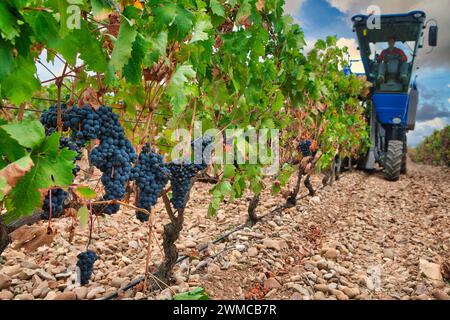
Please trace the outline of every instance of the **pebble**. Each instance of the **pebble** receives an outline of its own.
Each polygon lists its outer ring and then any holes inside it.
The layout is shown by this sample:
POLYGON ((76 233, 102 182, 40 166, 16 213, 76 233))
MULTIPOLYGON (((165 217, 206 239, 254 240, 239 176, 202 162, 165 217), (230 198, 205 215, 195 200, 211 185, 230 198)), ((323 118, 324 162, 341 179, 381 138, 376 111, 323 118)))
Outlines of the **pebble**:
POLYGON ((435 280, 442 281, 442 275, 440 269, 440 265, 435 263, 432 263, 420 257, 419 262, 419 271, 421 275, 423 275, 432 280, 435 280))
POLYGON ((390 259, 394 259, 394 251, 392 249, 388 248, 387 248, 383 250, 383 257, 386 258, 390 259))
POLYGON ((317 300, 325 300, 326 298, 325 294, 323 292, 319 291, 317 292, 315 292, 314 295, 314 299, 317 300))
POLYGON ((327 259, 334 260, 338 257, 339 253, 338 250, 334 249, 335 248, 331 248, 327 250, 323 256, 327 259))
POLYGON ((96 287, 94 288, 88 292, 87 296, 85 297, 88 299, 92 299, 96 297, 96 295, 106 292, 104 291, 106 290, 102 287, 96 287))
POLYGON ((446 293, 441 290, 437 289, 434 289, 432 293, 434 297, 438 300, 450 300, 450 296, 446 293))
POLYGON ((273 289, 278 289, 282 288, 281 284, 274 278, 268 278, 268 279, 264 281, 264 286, 265 288, 270 290, 273 289))
POLYGON ((254 257, 258 255, 258 249, 255 247, 250 247, 247 252, 248 256, 250 257, 254 257))
POLYGON ((0 290, 9 288, 11 284, 12 280, 10 276, 6 274, 2 273, 0 273, 0 290))
POLYGON ((303 295, 308 296, 310 295, 309 291, 305 288, 298 284, 293 283, 289 283, 291 284, 288 284, 288 288, 294 289, 295 290, 299 293, 303 295))
POLYGON ((86 298, 88 291, 89 290, 85 287, 77 287, 79 288, 75 288, 74 291, 76 295, 78 300, 82 300, 86 298))
POLYGON ((1 290, 0 293, 0 300, 9 300, 13 299, 14 295, 13 293, 7 290, 1 290))
POLYGON ((21 293, 23 294, 19 294, 15 296, 14 300, 34 300, 34 296, 32 294, 26 293, 21 293))
POLYGON ((344 294, 350 298, 354 298, 358 295, 360 294, 360 290, 358 288, 354 288, 344 287, 342 290, 344 294))
POLYGON ((329 289, 328 285, 324 284, 316 284, 315 286, 314 284, 314 289, 318 291, 325 292, 323 293, 328 293, 330 291, 330 287, 329 289))
POLYGON ((54 276, 42 269, 38 269, 37 272, 36 272, 39 277, 43 279, 48 280, 56 281, 56 278, 54 276))
POLYGON ((110 284, 112 284, 110 285, 116 288, 120 288, 125 281, 126 283, 126 279, 124 278, 117 278, 117 277, 113 279, 110 284))
POLYGON ((77 298, 77 294, 74 292, 64 292, 62 293, 56 294, 53 300, 76 300, 77 298))
POLYGON ((17 274, 21 271, 21 266, 19 265, 13 265, 15 266, 11 266, 3 267, 0 272, 6 275, 11 277, 17 274))
POLYGON ((298 292, 294 292, 289 299, 290 300, 303 300, 303 296, 299 293, 298 292))

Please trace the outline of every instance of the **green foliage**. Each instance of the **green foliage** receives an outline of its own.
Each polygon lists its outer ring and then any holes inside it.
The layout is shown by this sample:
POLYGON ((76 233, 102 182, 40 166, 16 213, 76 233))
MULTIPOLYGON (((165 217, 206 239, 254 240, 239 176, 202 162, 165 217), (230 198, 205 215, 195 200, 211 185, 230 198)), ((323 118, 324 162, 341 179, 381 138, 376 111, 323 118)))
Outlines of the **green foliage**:
POLYGON ((33 213, 34 209, 42 205, 43 197, 42 192, 53 186, 57 186, 66 187, 72 183, 73 176, 72 169, 74 168, 73 159, 76 155, 76 153, 67 149, 59 149, 59 134, 55 133, 46 138, 44 133, 44 129, 39 121, 16 123, 0 126, 0 137, 8 143, 0 145, 0 156, 10 162, 17 161, 17 157, 29 156, 34 164, 31 168, 17 183, 11 192, 4 197, 7 213, 3 216, 3 220, 8 223, 13 221, 20 217, 29 215, 33 213), (9 149, 8 146, 13 146, 13 149, 9 149))
MULTIPOLYGON (((146 138, 133 134, 135 144, 147 138, 163 153, 167 153, 175 143, 168 138, 175 129, 189 127, 193 119, 200 122, 203 129, 278 129, 285 163, 297 157, 296 144, 299 139, 308 138, 315 141, 322 156, 316 164, 319 170, 328 166, 337 154, 344 156, 361 152, 368 144, 364 108, 358 98, 364 87, 364 81, 353 76, 347 78, 342 71, 346 49, 337 48, 335 36, 319 40, 311 52, 304 54, 304 31, 290 17, 283 14, 283 1, 223 0, 190 1, 182 0, 147 0, 142 8, 133 1, 89 0, 75 2, 82 11, 80 29, 67 29, 68 2, 60 0, 30 0, 26 1, 4 1, 0 5, 0 97, 12 104, 29 103, 41 111, 47 103, 30 99, 36 95, 42 98, 58 99, 55 84, 41 86, 36 76, 35 61, 42 49, 47 49, 48 61, 63 58, 71 69, 84 65, 77 72, 77 81, 66 77, 62 91, 63 102, 73 93, 74 101, 88 87, 96 90, 102 101, 121 109, 121 119, 129 122, 123 124, 131 138, 131 130, 145 132, 145 120, 150 119, 152 131, 146 138), (120 29, 110 23, 109 12, 118 12, 120 29)), ((208 212, 213 215, 223 200, 241 197, 247 189, 258 195, 265 186, 262 181, 265 163, 213 166, 220 180, 211 190, 212 199, 208 212)), ((24 183, 31 190, 47 188, 51 185, 67 185, 71 168, 66 162, 70 157, 54 143, 48 146, 55 138, 36 135, 36 142, 28 141, 34 163, 34 174, 43 176, 39 183, 24 178, 20 188, 24 191, 24 183), (44 165, 53 161, 58 164, 51 170, 44 165), (53 174, 54 182, 48 177, 53 174)), ((3 167, 29 153, 4 130, 0 130, 0 142, 7 147, 0 163, 3 167)), ((26 201, 7 200, 8 214, 17 215, 21 204, 24 214, 40 204, 37 193, 31 192, 26 201)), ((278 192, 295 170, 286 164, 281 170, 272 189, 278 192)), ((239 150, 242 154, 256 148, 247 140, 239 150)), ((13 190, 8 196, 21 195, 13 190)))
POLYGON ((445 166, 450 167, 450 126, 448 125, 442 129, 434 131, 431 135, 427 137, 416 147, 415 152, 415 161, 430 165, 441 166, 445 166))
POLYGON ((174 295, 173 300, 210 300, 210 299, 206 292, 204 288, 200 287, 197 287, 187 292, 181 293, 174 295))

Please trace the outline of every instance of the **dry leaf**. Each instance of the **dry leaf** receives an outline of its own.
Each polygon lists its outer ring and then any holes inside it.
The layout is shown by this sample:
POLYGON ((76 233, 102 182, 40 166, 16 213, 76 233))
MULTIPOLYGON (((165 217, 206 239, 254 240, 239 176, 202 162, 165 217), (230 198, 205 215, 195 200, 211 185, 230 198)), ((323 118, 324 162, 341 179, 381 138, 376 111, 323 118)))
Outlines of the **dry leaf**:
POLYGON ((82 94, 79 100, 79 105, 81 106, 85 105, 89 105, 96 109, 102 104, 99 102, 97 93, 93 88, 89 87, 82 93, 82 94))
POLYGON ((49 229, 45 226, 31 226, 25 225, 13 231, 10 235, 11 240, 15 242, 15 241, 19 242, 14 246, 14 249, 19 250, 23 248, 27 251, 35 251, 39 247, 46 245, 50 245, 53 241, 54 236, 56 235, 56 231, 49 229))
POLYGON ((17 183, 33 166, 34 163, 30 157, 24 157, 15 162, 11 163, 0 171, 0 182, 2 182, 0 185, 0 194, 6 195, 17 183))
POLYGON ((256 4, 256 9, 259 11, 263 11, 263 10, 265 6, 265 0, 258 0, 256 4))

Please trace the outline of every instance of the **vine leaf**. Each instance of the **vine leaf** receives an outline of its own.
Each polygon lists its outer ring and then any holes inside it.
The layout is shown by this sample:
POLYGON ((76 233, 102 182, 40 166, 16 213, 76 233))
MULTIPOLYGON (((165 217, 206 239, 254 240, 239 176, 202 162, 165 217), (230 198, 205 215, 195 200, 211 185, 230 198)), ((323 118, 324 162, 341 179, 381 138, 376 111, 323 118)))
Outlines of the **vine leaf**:
POLYGON ((210 2, 210 6, 213 13, 218 16, 223 17, 225 16, 225 11, 223 5, 217 0, 211 0, 210 2))
POLYGON ((15 140, 3 130, 2 130, 0 125, 0 168, 4 167, 10 163, 15 161, 25 156, 27 151, 15 140))
POLYGON ((133 45, 131 56, 128 62, 124 68, 124 73, 125 79, 129 82, 134 84, 138 84, 142 77, 142 63, 149 46, 143 37, 139 34, 138 34, 135 41, 133 45))
POLYGON ((36 71, 36 66, 34 62, 31 58, 26 58, 21 56, 16 59, 15 67, 8 77, 4 78, 1 84, 2 90, 6 96, 12 103, 19 104, 30 98, 40 87, 40 81, 35 77, 36 71))
POLYGON ((131 26, 125 18, 121 24, 118 37, 115 43, 111 58, 110 65, 115 67, 117 71, 122 68, 127 62, 131 56, 133 45, 137 35, 136 29, 131 26))
POLYGON ((26 251, 30 252, 34 251, 41 246, 46 245, 50 245, 53 241, 53 239, 57 232, 50 230, 45 226, 32 226, 24 225, 14 231, 10 235, 12 241, 17 242, 14 247, 15 250, 19 250, 23 247, 26 251))
POLYGON ((0 81, 10 73, 14 66, 13 49, 14 48, 5 41, 0 38, 0 62, 1 60, 0 67, 0 81))
POLYGON ((79 209, 77 213, 77 217, 79 221, 81 229, 82 228, 84 228, 87 224, 88 223, 89 211, 86 205, 84 205, 79 209))
POLYGON ((211 30, 213 26, 212 25, 209 19, 209 17, 206 17, 202 19, 199 19, 195 25, 193 32, 193 35, 191 39, 190 43, 194 43, 198 41, 200 41, 207 40, 209 36, 205 31, 211 30))
POLYGON ((171 97, 171 101, 173 108, 173 112, 174 116, 179 115, 183 110, 187 103, 186 95, 184 91, 186 82, 191 78, 195 77, 196 73, 193 69, 192 65, 184 64, 179 66, 178 66, 173 76, 167 89, 167 94, 171 97))
POLYGON ((18 182, 12 191, 10 191, 6 197, 6 204, 7 212, 3 217, 5 222, 9 223, 21 217, 29 215, 33 213, 34 209, 41 206, 43 201, 43 192, 54 185, 66 187, 72 183, 73 176, 72 171, 74 167, 73 158, 76 158, 76 153, 66 148, 62 149, 59 148, 59 133, 54 133, 43 141, 41 145, 32 150, 31 157, 34 165, 29 172, 24 175, 18 182))
POLYGON ((22 146, 33 149, 38 146, 44 141, 45 137, 45 131, 43 125, 38 121, 22 121, 24 122, 13 124, 9 124, 0 126, 0 128, 6 132, 10 137, 18 142, 22 146))
POLYGON ((10 164, 1 170, 0 171, 0 201, 2 201, 5 195, 7 195, 20 179, 24 175, 32 168, 33 164, 33 160, 28 155, 10 164))
POLYGON ((106 56, 103 51, 100 43, 89 29, 85 21, 82 21, 80 30, 76 30, 76 35, 78 39, 80 54, 80 58, 88 65, 91 70, 98 72, 102 72, 106 71, 108 65, 106 56))
POLYGON ((197 288, 194 288, 188 292, 180 293, 175 295, 173 299, 176 300, 210 300, 210 299, 204 288, 200 287, 195 287, 197 288))
POLYGON ((12 40, 18 36, 20 32, 19 27, 17 23, 17 19, 10 10, 9 6, 6 1, 2 1, 1 3, 0 1, 0 30, 1 32, 7 40, 12 40))
POLYGON ((93 199, 96 197, 96 192, 90 188, 86 186, 78 185, 74 190, 77 196, 82 198, 86 200, 93 199))
POLYGON ((107 17, 108 13, 111 12, 113 5, 114 7, 114 2, 111 0, 91 0, 92 6, 93 14, 96 19, 102 20, 107 17))

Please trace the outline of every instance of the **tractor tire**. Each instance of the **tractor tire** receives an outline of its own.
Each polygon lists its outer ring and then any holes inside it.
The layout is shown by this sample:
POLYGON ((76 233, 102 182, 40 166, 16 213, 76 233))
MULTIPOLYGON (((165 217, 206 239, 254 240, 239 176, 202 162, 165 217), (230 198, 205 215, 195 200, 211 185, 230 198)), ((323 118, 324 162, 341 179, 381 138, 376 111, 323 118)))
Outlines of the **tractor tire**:
POLYGON ((403 151, 403 142, 398 140, 390 140, 388 143, 388 148, 384 165, 385 171, 385 178, 390 181, 396 181, 399 179, 402 165, 403 151))

